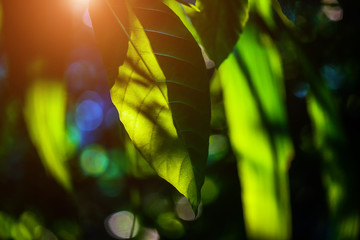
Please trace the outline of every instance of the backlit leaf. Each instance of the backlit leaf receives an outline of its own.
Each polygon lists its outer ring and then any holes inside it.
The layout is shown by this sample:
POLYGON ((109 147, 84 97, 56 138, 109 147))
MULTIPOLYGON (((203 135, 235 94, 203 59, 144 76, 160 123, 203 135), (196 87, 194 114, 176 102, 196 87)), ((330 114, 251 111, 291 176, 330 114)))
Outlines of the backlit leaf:
POLYGON ((72 190, 70 175, 67 168, 66 162, 69 151, 68 146, 68 141, 65 126, 66 102, 67 95, 64 83, 56 81, 38 80, 32 84, 27 93, 24 111, 25 118, 30 137, 39 154, 44 166, 65 189, 72 190))
POLYGON ((219 68, 219 72, 223 89, 225 110, 228 123, 231 143, 238 162, 238 169, 242 192, 245 225, 248 237, 252 239, 289 239, 291 235, 291 223, 288 181, 288 165, 293 153, 292 143, 286 128, 286 119, 281 64, 279 54, 268 36, 260 33, 254 26, 248 25, 233 52, 219 68))
MULTIPOLYGON (((204 62, 200 48, 179 17, 166 5, 160 1, 132 1, 124 0, 122 6, 126 6, 127 14, 118 15, 120 4, 114 6, 111 1, 106 1, 107 6, 119 25, 115 28, 124 30, 128 43, 126 57, 124 63, 116 67, 117 76, 112 75, 114 64, 108 65, 108 77, 115 77, 108 82, 115 82, 111 87, 111 94, 112 100, 119 112, 120 119, 124 125, 129 136, 144 157, 160 176, 176 187, 178 191, 187 197, 195 210, 200 200, 200 190, 204 180, 204 169, 207 157, 210 116, 209 85, 204 62)), ((96 17, 96 11, 90 9, 90 13, 94 22, 94 29, 98 41, 104 42, 103 35, 97 33, 96 26, 101 26, 101 18, 96 17)), ((106 28, 107 36, 111 35, 114 25, 106 28)), ((112 53, 111 45, 109 45, 106 53, 112 53)), ((119 44, 123 43, 124 39, 119 39, 119 44)))

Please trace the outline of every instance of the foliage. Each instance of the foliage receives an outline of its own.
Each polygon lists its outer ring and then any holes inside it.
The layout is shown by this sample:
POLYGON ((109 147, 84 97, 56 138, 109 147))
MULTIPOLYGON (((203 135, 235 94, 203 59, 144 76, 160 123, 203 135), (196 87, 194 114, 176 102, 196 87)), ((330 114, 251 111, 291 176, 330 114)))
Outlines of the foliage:
MULTIPOLYGON (((111 88, 112 99, 119 112, 120 118, 131 139, 144 157, 161 177, 167 180, 189 199, 195 210, 200 202, 200 192, 204 179, 204 169, 207 156, 210 116, 210 109, 209 88, 205 65, 203 61, 200 48, 177 16, 163 3, 125 2, 128 14, 123 16, 129 16, 129 27, 123 24, 124 20, 117 15, 113 5, 107 2, 107 4, 118 23, 117 28, 122 28, 129 42, 127 55, 123 64, 119 67, 117 75, 111 88), (177 49, 172 46, 182 46, 177 49)), ((107 52, 112 52, 112 46, 108 45, 107 52)), ((103 42, 101 34, 97 36, 103 42)), ((111 28, 106 29, 111 32, 111 28)), ((111 73, 107 74, 112 77, 111 73)))
POLYGON ((268 35, 260 35, 255 27, 250 25, 246 29, 231 55, 221 66, 219 70, 224 96, 224 102, 229 128, 230 137, 234 153, 238 161, 238 168, 242 189, 242 196, 244 207, 244 215, 248 237, 253 238, 289 239, 291 230, 291 222, 287 171, 293 154, 292 144, 287 129, 287 121, 285 112, 283 82, 281 68, 281 61, 275 47, 268 35), (264 221, 270 225, 264 226, 264 221))
POLYGON ((355 182, 358 169, 359 121, 359 78, 357 45, 360 38, 353 33, 359 29, 357 14, 346 0, 338 1, 266 0, 253 1, 241 0, 91 0, 89 4, 84 0, 35 0, 21 4, 0 0, 0 26, 1 34, 0 63, 0 110, 5 116, 0 119, 0 187, 4 193, 0 201, 0 239, 106 239, 111 238, 170 239, 356 239, 359 235, 358 192, 355 182))
POLYGON ((64 188, 71 191, 71 182, 69 173, 66 166, 66 161, 69 154, 69 144, 66 138, 65 121, 66 93, 65 87, 63 84, 55 82, 46 82, 39 80, 34 82, 30 89, 28 91, 24 113, 32 141, 37 148, 44 165, 64 188))

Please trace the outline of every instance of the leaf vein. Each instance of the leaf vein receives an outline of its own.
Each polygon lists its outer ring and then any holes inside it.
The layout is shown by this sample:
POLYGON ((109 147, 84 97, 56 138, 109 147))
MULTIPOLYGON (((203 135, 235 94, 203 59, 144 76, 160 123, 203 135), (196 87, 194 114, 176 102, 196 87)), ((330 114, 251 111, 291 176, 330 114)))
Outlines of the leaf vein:
POLYGON ((187 41, 191 41, 190 40, 184 37, 183 37, 176 35, 164 32, 157 30, 150 29, 140 28, 134 27, 130 27, 129 30, 144 30, 146 32, 156 33, 164 35, 171 37, 177 38, 180 39, 187 41))
POLYGON ((159 13, 165 14, 175 19, 177 18, 171 14, 169 14, 169 13, 159 9, 151 8, 139 7, 135 6, 132 8, 142 10, 151 11, 159 13))
POLYGON ((190 104, 186 102, 179 100, 172 100, 174 101, 169 101, 169 104, 181 104, 186 106, 190 108, 195 111, 199 110, 190 104))
POLYGON ((155 82, 160 83, 170 83, 182 86, 183 87, 184 87, 197 91, 203 93, 201 92, 205 92, 204 91, 193 87, 186 84, 185 83, 173 80, 158 80, 155 82))
POLYGON ((195 65, 192 63, 182 58, 181 58, 168 54, 153 52, 154 55, 156 55, 170 58, 186 63, 190 65, 195 68, 195 65))

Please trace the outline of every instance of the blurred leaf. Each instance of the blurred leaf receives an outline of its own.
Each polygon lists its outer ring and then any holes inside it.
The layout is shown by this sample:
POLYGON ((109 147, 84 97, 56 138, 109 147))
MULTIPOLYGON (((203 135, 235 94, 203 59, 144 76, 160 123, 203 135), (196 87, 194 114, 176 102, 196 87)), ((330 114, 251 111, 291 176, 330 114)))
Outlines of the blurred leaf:
MULTIPOLYGON (((112 100, 119 112, 120 118, 131 139, 144 157, 151 165, 158 175, 169 182, 188 198, 195 209, 200 201, 200 190, 204 180, 204 172, 207 156, 210 118, 209 85, 205 66, 201 51, 195 40, 179 18, 166 5, 159 1, 125 1, 128 14, 118 15, 120 5, 112 5, 110 1, 105 1, 118 23, 117 27, 123 30, 128 38, 127 54, 124 63, 119 67, 117 76, 109 80, 116 83, 111 88, 112 100), (129 26, 126 25, 128 15, 129 26)), ((95 21, 101 21, 91 9, 97 40, 104 43, 103 36, 97 34, 96 26, 102 26, 95 21)), ((113 31, 112 27, 106 27, 109 32, 113 31)), ((114 69, 108 69, 112 66, 107 66, 108 70, 113 73, 114 69)))
POLYGON ((11 230, 12 228, 16 223, 15 219, 11 216, 5 213, 0 211, 0 239, 7 239, 11 238, 11 230))
POLYGON ((331 239, 358 239, 360 225, 358 212, 354 211, 357 207, 353 205, 354 199, 352 199, 352 189, 353 183, 344 168, 344 162, 352 160, 350 156, 346 138, 343 127, 340 120, 340 115, 337 107, 334 101, 334 97, 324 83, 319 78, 317 84, 312 86, 318 89, 307 97, 307 104, 309 113, 314 129, 314 136, 315 148, 320 152, 322 159, 323 169, 322 167, 323 176, 322 176, 327 193, 327 198, 330 212, 331 222, 331 239))
POLYGON ((248 25, 236 46, 234 51, 219 69, 224 95, 224 101, 231 143, 238 161, 238 170, 242 188, 242 196, 244 207, 244 216, 247 233, 250 239, 289 239, 291 235, 291 219, 287 171, 290 159, 293 154, 292 143, 287 131, 287 123, 284 102, 283 82, 280 57, 270 38, 266 35, 262 34, 252 25, 248 25))
POLYGON ((12 239, 17 240, 31 240, 32 238, 31 234, 29 230, 23 223, 19 222, 12 226, 11 232, 12 236, 12 239))
POLYGON ((200 37, 201 42, 210 58, 215 62, 216 66, 219 66, 224 59, 231 53, 248 18, 248 0, 233 0, 229 1, 215 0, 198 0, 195 5, 200 9, 200 13, 190 9, 186 9, 191 20, 200 37))
POLYGON ((275 23, 273 17, 272 0, 251 0, 249 1, 250 5, 250 8, 252 12, 257 12, 263 19, 268 26, 273 27, 275 23))
POLYGON ((66 99, 67 97, 64 83, 55 81, 41 80, 34 81, 28 90, 24 110, 25 119, 31 139, 39 154, 44 166, 65 189, 71 190, 71 179, 66 164, 68 149, 67 151, 68 142, 66 134, 65 124, 66 104, 66 99))

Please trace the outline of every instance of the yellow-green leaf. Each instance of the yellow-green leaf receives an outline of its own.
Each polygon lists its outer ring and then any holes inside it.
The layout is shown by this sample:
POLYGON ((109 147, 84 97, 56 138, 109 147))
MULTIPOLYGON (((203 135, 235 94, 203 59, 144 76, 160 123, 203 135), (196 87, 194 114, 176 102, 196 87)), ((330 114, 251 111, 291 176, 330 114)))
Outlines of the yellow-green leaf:
POLYGON ((24 113, 30 137, 39 154, 44 166, 65 189, 71 190, 72 188, 70 175, 68 171, 66 162, 69 151, 68 146, 68 141, 65 126, 66 102, 67 96, 65 84, 59 81, 39 80, 35 80, 27 91, 24 113))
POLYGON ((291 219, 289 197, 288 177, 287 173, 290 160, 293 154, 292 144, 287 129, 282 76, 280 57, 270 38, 252 26, 247 26, 234 51, 219 68, 219 72, 223 89, 225 110, 228 123, 231 143, 238 162, 238 169, 242 190, 242 199, 244 207, 244 217, 247 234, 250 239, 289 239, 291 235, 291 219))
MULTIPOLYGON (((178 191, 187 197, 195 209, 200 201, 200 190, 204 180, 204 170, 207 158, 210 115, 209 84, 205 65, 200 48, 190 33, 176 14, 166 5, 160 1, 133 1, 123 0, 126 6, 127 14, 119 16, 116 12, 120 11, 110 1, 106 1, 108 7, 118 23, 117 27, 124 31, 128 41, 127 51, 124 63, 116 68, 118 75, 108 82, 115 82, 111 87, 111 98, 118 110, 120 118, 133 142, 143 156, 160 176, 176 187, 178 191)), ((103 42, 102 35, 97 35, 95 30, 96 38, 103 42)), ((93 21, 101 20, 93 15, 93 11, 91 10, 93 21)), ((107 27, 108 35, 113 31, 112 27, 107 27)))

